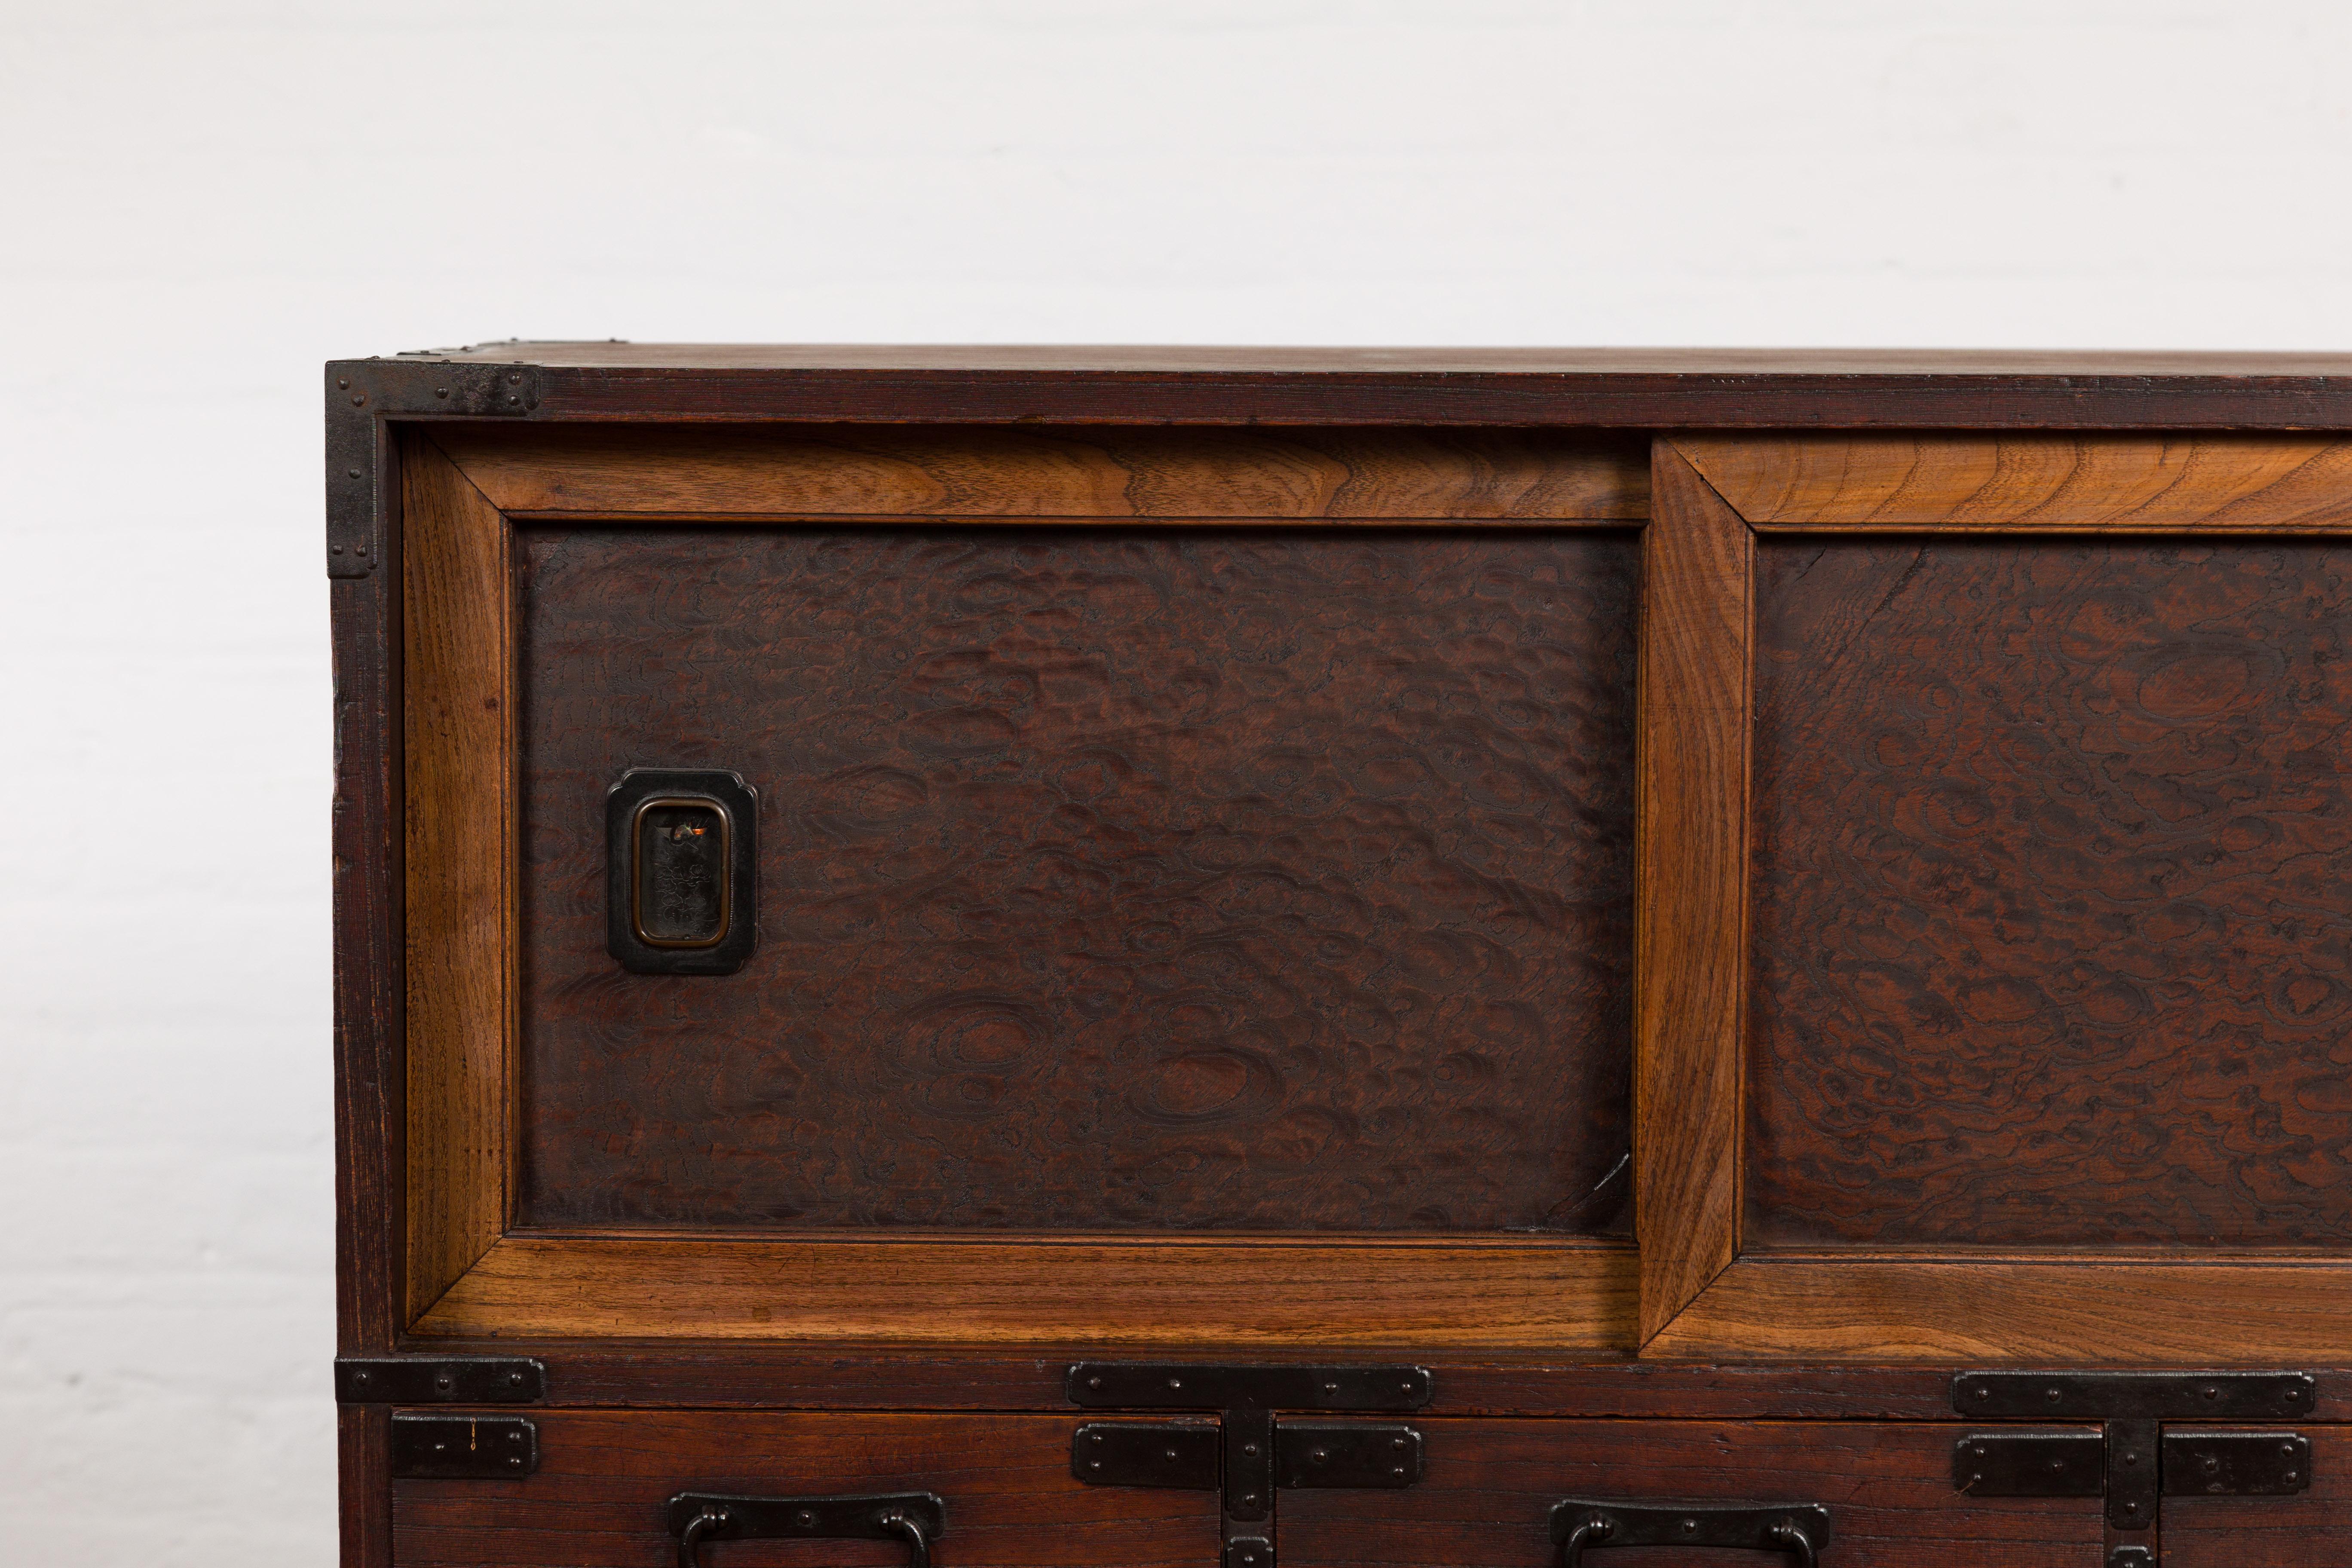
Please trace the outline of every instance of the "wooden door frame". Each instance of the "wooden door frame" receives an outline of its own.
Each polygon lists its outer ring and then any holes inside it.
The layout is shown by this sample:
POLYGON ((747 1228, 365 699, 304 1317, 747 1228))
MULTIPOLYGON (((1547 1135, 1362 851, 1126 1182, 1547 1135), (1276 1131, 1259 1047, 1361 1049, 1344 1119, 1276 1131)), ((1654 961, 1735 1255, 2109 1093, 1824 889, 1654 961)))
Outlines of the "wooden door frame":
POLYGON ((1748 866, 1758 534, 2196 535, 2237 538, 2352 534, 2352 443, 2324 436, 1776 435, 1661 437, 1653 447, 1653 510, 1645 537, 1637 847, 1635 1145, 1643 1354, 1682 1358, 2221 1363, 2336 1360, 2352 1339, 2352 1259, 2316 1255, 2161 1253, 1961 1255, 1907 1250, 1758 1254, 1742 1247, 1742 1131, 1750 959, 1748 866))
POLYGON ((518 521, 942 523, 1638 528, 1647 510, 1646 465, 1624 442, 1565 432, 898 427, 564 428, 449 426, 405 434, 401 445, 406 1111, 399 1322, 416 1338, 786 1340, 816 1344, 1282 1346, 1534 1349, 1624 1354, 1632 1346, 1636 1274, 1631 1245, 1577 1237, 1028 1234, 558 1232, 517 1229, 517 623, 513 533, 518 521))

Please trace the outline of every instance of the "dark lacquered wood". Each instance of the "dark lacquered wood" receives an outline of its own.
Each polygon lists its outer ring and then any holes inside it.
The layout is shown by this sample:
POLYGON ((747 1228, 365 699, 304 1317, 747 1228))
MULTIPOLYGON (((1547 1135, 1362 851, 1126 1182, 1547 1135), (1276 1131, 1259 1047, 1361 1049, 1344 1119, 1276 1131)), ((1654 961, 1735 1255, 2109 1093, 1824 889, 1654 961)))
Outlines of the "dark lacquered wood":
POLYGON ((2341 873, 2352 839, 2342 715, 2352 709, 2352 548, 2322 542, 1912 541, 1767 542, 1759 551, 1752 1024, 1748 1079, 1747 1247, 2339 1247, 2352 1239, 2351 885, 2341 873))
MULTIPOLYGON (((1074 1343, 1024 1346, 1017 1353, 934 1345, 802 1347, 740 1342, 626 1342, 538 1339, 520 1343, 548 1366, 550 1403, 563 1407, 643 1406, 1060 1411, 1067 1407, 1066 1374, 1073 1362, 1100 1357, 1099 1349, 1074 1343)), ((1431 1371, 1433 1394, 1427 1415, 1611 1418, 1767 1418, 1789 1420, 1940 1420, 1952 1415, 1952 1367, 1966 1363, 1886 1365, 1790 1363, 1738 1364, 1528 1354, 1418 1354, 1412 1343, 1262 1351, 1254 1360, 1276 1363, 1409 1361, 1431 1371)), ((2320 1359, 2295 1363, 2319 1378, 2314 1420, 2352 1423, 2352 1372, 2320 1359)), ((435 1342, 435 1353, 514 1353, 517 1341, 435 1342)), ((1209 1360, 1193 1351, 1163 1359, 1209 1360)))
MULTIPOLYGON (((934 1555, 940 1568, 1210 1568, 1218 1555, 1218 1524, 1214 1492, 1086 1487, 1071 1478, 1071 1439, 1080 1419, 1071 1416, 572 1412, 538 1413, 541 1469, 523 1480, 401 1481, 394 1486, 394 1552, 401 1568, 666 1568, 676 1561, 677 1541, 666 1531, 663 1503, 682 1490, 757 1495, 932 1491, 946 1502, 946 1528, 934 1555)), ((716 1544, 705 1554, 712 1568, 861 1568, 906 1563, 905 1544, 877 1541, 716 1544)))
POLYGON ((346 1568, 393 1568, 389 1408, 383 1406, 346 1406, 338 1410, 338 1478, 340 1561, 346 1568))
POLYGON ((383 1354, 404 1322, 398 1302, 403 1219, 398 1190, 404 1108, 400 931, 399 708, 396 609, 389 584, 383 576, 331 584, 336 751, 333 814, 337 1323, 338 1351, 346 1355, 383 1354))
POLYGON ((1626 1190, 1633 546, 1626 535, 694 530, 527 530, 524 540, 523 1223, 538 1226, 1601 1232, 1622 1213, 1626 1190), (731 767, 761 791, 761 943, 740 977, 625 976, 603 951, 604 790, 630 765, 731 767))
POLYGON ((1029 420, 1088 423, 1581 426, 1614 429, 1780 428, 2352 428, 2352 360, 2339 354, 2064 353, 1914 351, 1020 348, 505 343, 481 345, 471 359, 544 366, 537 417, 551 419, 1029 420))
MULTIPOLYGON (((1293 1568, 1536 1568, 1558 1559, 1547 1531, 1551 1506, 1564 1497, 1622 1500, 1820 1503, 1831 1510, 1833 1541, 1821 1561, 1836 1568, 2080 1568, 2097 1563, 2104 1526, 2095 1500, 1969 1499, 1953 1489, 1952 1446, 1966 1427, 1948 1424, 1416 1420, 1424 1436, 1425 1476, 1413 1489, 1384 1492, 1288 1491, 1280 1496, 1279 1560, 1293 1568)), ((1692 1568, 1788 1563, 1785 1555, 1624 1548, 1589 1552, 1591 1568, 1692 1568)))

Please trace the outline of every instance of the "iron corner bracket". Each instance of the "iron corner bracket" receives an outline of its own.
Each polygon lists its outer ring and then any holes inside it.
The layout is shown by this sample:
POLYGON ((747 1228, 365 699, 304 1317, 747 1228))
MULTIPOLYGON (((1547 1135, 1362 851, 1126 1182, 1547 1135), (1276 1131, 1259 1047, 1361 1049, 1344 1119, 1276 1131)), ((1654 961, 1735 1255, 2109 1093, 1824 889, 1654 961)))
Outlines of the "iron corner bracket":
POLYGON ((389 427, 392 421, 466 418, 529 417, 540 407, 542 392, 542 373, 536 365, 405 357, 330 362, 325 367, 325 460, 328 577, 362 579, 375 573, 385 558, 394 479, 389 427))

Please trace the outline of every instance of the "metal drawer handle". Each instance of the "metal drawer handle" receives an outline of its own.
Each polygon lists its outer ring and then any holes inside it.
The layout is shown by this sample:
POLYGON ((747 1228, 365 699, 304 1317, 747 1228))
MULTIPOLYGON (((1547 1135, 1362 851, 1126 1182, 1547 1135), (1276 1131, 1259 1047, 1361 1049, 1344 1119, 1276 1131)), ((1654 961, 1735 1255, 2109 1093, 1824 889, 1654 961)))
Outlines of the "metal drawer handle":
POLYGON ((945 1503, 934 1493, 799 1496, 751 1496, 688 1492, 672 1497, 667 1510, 668 1527, 679 1541, 678 1568, 704 1568, 700 1551, 707 1542, 762 1539, 898 1539, 908 1543, 910 1568, 931 1568, 930 1543, 945 1532, 945 1503))
POLYGON ((1818 1553, 1829 1543, 1832 1532, 1828 1510, 1817 1504, 1739 1504, 1606 1501, 1570 1499, 1556 1504, 1550 1519, 1551 1537, 1559 1546, 1559 1568, 1582 1568, 1586 1550, 1594 1548, 1671 1545, 1776 1551, 1790 1554, 1799 1568, 1818 1568, 1818 1553))

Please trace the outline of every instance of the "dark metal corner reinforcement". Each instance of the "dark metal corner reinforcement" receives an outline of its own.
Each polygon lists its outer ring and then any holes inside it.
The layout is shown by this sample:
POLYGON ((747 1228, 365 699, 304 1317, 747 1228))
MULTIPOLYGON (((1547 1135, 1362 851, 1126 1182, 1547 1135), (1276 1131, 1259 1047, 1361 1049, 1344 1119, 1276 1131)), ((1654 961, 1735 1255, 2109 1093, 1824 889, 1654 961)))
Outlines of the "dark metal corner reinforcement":
POLYGON ((376 572, 387 553, 394 478, 388 428, 389 421, 530 416, 541 404, 541 371, 525 364, 402 358, 331 362, 326 367, 325 410, 327 574, 330 578, 363 578, 376 572))
POLYGON ((1203 1475, 1220 1492, 1225 1568, 1274 1568, 1274 1547, 1265 1531, 1277 1487, 1411 1486, 1422 1473, 1422 1436, 1410 1427, 1391 1425, 1276 1422, 1277 1411, 1376 1413, 1417 1410, 1429 1404, 1433 1388, 1427 1370, 1406 1364, 1309 1365, 1087 1362, 1070 1366, 1066 1386, 1071 1403, 1092 1409, 1215 1411, 1219 1423, 1091 1423, 1074 1435, 1072 1474, 1086 1484, 1198 1487, 1203 1475))

